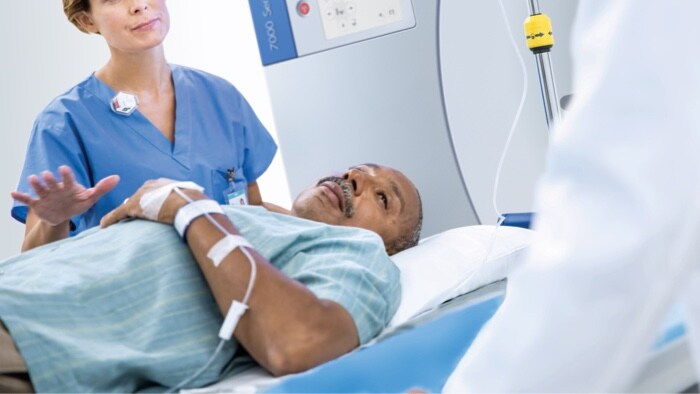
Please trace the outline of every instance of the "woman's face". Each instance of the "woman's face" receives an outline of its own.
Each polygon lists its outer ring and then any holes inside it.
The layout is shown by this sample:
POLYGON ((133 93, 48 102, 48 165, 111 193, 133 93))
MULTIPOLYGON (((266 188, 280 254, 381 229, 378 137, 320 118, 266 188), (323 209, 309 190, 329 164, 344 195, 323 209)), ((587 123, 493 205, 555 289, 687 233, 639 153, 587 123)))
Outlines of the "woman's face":
POLYGON ((127 53, 136 53, 159 46, 165 38, 169 30, 170 20, 165 0, 90 0, 91 9, 89 13, 84 13, 79 19, 87 31, 101 34, 112 49, 127 53))

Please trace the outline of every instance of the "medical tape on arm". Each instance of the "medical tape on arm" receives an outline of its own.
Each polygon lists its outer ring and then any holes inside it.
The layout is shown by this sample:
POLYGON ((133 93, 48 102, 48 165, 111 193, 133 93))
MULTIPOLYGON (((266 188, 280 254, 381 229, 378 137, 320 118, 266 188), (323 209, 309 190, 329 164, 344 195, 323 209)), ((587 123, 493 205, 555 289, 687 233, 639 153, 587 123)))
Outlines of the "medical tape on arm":
MULTIPOLYGON (((161 208, 167 198, 173 189, 187 189, 201 191, 205 189, 193 182, 187 181, 182 182, 177 182, 168 184, 147 193, 142 196, 140 200, 140 205, 144 215, 148 219, 156 221, 161 208)), ((192 202, 192 200, 188 198, 188 202, 192 202)), ((184 195, 184 193, 179 195, 184 195)))
POLYGON ((207 254, 207 256, 217 268, 225 258, 236 249, 240 248, 241 252, 246 256, 251 265, 251 278, 248 289, 244 297, 243 302, 233 301, 222 325, 219 334, 220 338, 228 340, 232 335, 240 319, 248 308, 247 302, 251 291, 256 269, 253 259, 245 248, 252 248, 249 242, 239 235, 228 234, 212 246, 207 254))
POLYGON ((213 245, 207 254, 207 257, 212 260, 213 264, 218 267, 226 256, 227 256, 237 248, 244 247, 253 248, 242 236, 238 235, 227 234, 226 236, 213 245))
POLYGON ((205 199, 203 200, 197 200, 189 203, 178 210, 175 216, 174 223, 174 227, 180 236, 184 241, 187 229, 195 219, 208 214, 224 214, 222 207, 216 201, 205 199))
MULTIPOLYGON (((212 201, 210 200, 202 200, 194 201, 188 196, 177 185, 170 189, 189 203, 178 210, 175 221, 176 223, 181 210, 186 207, 191 206, 192 213, 199 208, 200 216, 204 215, 212 225, 224 234, 224 238, 216 242, 208 251, 207 256, 217 268, 226 257, 237 248, 244 254, 251 267, 250 277, 247 289, 242 301, 240 302, 234 299, 227 313, 219 333, 219 337, 224 340, 230 340, 240 319, 248 308, 248 304, 255 280, 257 271, 257 267, 254 258, 246 248, 252 249, 252 245, 240 235, 232 234, 212 217, 208 213, 217 213, 219 212, 208 212, 207 209, 213 209, 210 204, 198 203, 198 201, 212 201)), ((195 213, 190 214, 185 212, 181 220, 184 224, 186 216, 195 215, 195 213)), ((188 225, 183 225, 183 236, 188 225)), ((192 218, 186 223, 190 223, 195 218, 192 218)))

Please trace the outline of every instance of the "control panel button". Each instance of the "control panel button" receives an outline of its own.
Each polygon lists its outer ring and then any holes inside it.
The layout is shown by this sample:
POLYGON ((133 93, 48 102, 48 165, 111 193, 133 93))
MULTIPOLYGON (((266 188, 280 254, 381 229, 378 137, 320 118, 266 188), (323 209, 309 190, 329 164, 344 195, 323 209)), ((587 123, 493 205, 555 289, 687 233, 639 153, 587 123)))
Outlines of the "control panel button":
POLYGON ((350 2, 345 5, 345 9, 348 15, 354 15, 356 11, 356 9, 354 3, 350 2))
POLYGON ((301 0, 297 5, 297 11, 299 15, 303 17, 307 16, 310 12, 310 7, 309 2, 301 0))

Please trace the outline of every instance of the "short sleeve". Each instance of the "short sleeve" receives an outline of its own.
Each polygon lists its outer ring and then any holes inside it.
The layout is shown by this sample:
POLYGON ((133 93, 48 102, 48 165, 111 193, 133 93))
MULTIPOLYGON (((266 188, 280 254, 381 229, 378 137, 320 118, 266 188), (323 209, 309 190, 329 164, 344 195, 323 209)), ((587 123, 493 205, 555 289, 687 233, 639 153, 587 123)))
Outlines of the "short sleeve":
POLYGON ((263 124, 260 121, 254 111, 245 98, 241 97, 240 104, 240 109, 242 117, 245 134, 245 144, 243 166, 244 175, 248 182, 252 183, 261 175, 265 172, 271 163, 277 150, 277 146, 274 140, 263 124))
MULTIPOLYGON (((52 119, 44 113, 40 115, 34 125, 28 145, 25 160, 16 191, 36 196, 27 179, 32 174, 38 175, 47 170, 57 175, 57 168, 65 164, 70 167, 79 183, 88 187, 92 186, 87 165, 87 160, 78 137, 70 124, 62 119, 52 119)), ((21 222, 26 223, 27 206, 15 200, 11 212, 12 217, 21 222)), ((72 218, 72 233, 77 233, 86 227, 82 215, 72 218)))
POLYGON ((347 243, 343 249, 331 251, 325 246, 303 253, 296 253, 289 265, 295 267, 289 275, 306 286, 319 298, 333 301, 344 307, 352 317, 357 329, 361 344, 366 343, 381 331, 394 314, 400 300, 400 282, 398 270, 380 245, 373 243, 347 243))

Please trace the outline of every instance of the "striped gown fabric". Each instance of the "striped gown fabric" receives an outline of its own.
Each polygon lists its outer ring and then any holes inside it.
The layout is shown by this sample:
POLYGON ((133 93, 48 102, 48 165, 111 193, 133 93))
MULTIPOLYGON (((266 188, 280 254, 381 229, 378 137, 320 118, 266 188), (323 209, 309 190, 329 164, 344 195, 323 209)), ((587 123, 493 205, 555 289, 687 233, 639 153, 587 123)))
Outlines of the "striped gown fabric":
MULTIPOLYGON (((134 219, 103 230, 92 229, 72 238, 44 246, 0 262, 0 319, 6 325, 27 364, 34 387, 39 392, 110 392, 156 391, 175 385, 201 367, 212 354, 219 341, 217 334, 223 319, 191 253, 171 226, 134 219)), ((399 273, 385 252, 381 239, 372 232, 346 227, 330 226, 289 216, 271 213, 259 207, 226 207, 226 213, 248 241, 279 270, 304 284, 320 298, 332 300, 343 306, 353 317, 363 344, 379 332, 394 314, 400 299, 399 273)), ((191 387, 208 385, 233 373, 236 342, 228 343, 209 369, 194 382, 191 387)))

